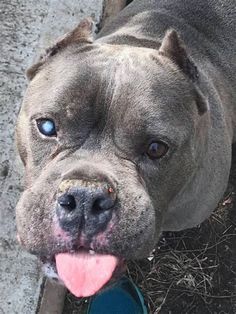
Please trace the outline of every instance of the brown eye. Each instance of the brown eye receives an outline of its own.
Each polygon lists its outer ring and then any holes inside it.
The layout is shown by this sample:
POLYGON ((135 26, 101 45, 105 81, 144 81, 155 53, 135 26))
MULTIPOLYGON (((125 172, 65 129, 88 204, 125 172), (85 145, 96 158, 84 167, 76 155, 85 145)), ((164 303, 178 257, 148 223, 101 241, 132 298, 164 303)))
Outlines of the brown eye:
POLYGON ((168 146, 164 143, 159 141, 160 142, 152 142, 149 146, 147 152, 147 154, 150 159, 158 159, 162 157, 166 154, 168 150, 168 146))

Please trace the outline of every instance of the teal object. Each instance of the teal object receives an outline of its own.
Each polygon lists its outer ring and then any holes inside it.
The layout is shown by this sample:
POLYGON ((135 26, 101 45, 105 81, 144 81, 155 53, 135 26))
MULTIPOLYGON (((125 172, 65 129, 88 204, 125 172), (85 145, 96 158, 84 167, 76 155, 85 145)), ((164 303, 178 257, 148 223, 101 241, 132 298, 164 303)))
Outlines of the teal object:
POLYGON ((113 286, 106 290, 91 298, 88 309, 87 314, 148 314, 147 309, 144 303, 144 299, 138 287, 131 280, 126 277, 122 277, 121 279, 116 282, 113 286))

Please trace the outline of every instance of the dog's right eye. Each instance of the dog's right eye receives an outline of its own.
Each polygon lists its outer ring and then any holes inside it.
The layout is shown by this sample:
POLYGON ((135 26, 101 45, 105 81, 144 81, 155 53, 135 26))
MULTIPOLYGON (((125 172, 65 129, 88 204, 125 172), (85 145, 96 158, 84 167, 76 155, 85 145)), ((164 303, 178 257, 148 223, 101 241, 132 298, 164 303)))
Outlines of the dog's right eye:
POLYGON ((39 119, 35 122, 37 122, 37 126, 40 133, 46 136, 51 137, 55 136, 57 135, 56 128, 54 121, 50 119, 39 119))
POLYGON ((155 160, 155 159, 159 159, 164 156, 167 152, 168 150, 168 146, 164 142, 158 141, 156 142, 152 142, 149 146, 146 153, 150 159, 155 160))

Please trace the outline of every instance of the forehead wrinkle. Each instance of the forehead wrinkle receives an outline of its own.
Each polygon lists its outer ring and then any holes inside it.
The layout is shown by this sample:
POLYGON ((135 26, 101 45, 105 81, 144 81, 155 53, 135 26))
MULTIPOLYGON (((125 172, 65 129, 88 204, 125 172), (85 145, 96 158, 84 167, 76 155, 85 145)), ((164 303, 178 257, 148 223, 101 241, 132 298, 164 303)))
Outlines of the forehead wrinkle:
POLYGON ((103 102, 104 110, 104 114, 105 124, 103 130, 103 134, 112 119, 113 110, 116 110, 117 101, 117 96, 119 93, 122 84, 123 86, 124 77, 126 77, 124 70, 124 65, 129 64, 130 59, 127 55, 125 59, 124 56, 116 53, 114 57, 114 55, 109 58, 106 63, 102 70, 101 77, 101 89, 105 90, 105 92, 103 91, 104 98, 103 102))
MULTIPOLYGON (((106 68, 103 69, 101 79, 104 83, 106 89, 105 94, 105 102, 107 106, 112 107, 119 105, 119 98, 125 94, 131 94, 134 86, 139 95, 143 90, 147 91, 150 87, 148 81, 150 82, 151 77, 151 73, 149 73, 147 63, 147 59, 152 54, 148 51, 152 49, 146 49, 134 47, 118 47, 117 50, 113 50, 113 54, 108 56, 108 60, 106 64, 106 68)), ((150 59, 156 66, 157 62, 153 62, 152 57, 150 59)))
POLYGON ((132 137, 132 130, 140 131, 150 134, 154 133, 168 135, 176 141, 179 141, 187 136, 182 128, 183 124, 183 117, 179 116, 180 112, 185 112, 184 120, 187 120, 188 130, 192 131, 192 110, 191 105, 192 97, 188 84, 183 76, 173 67, 166 66, 153 52, 149 53, 137 53, 133 48, 121 49, 113 52, 113 56, 108 56, 107 69, 103 69, 103 79, 106 83, 106 97, 105 101, 106 109, 106 128, 111 127, 114 132, 116 128, 127 130, 132 137), (176 95, 172 85, 174 83, 178 85, 181 92, 176 95), (174 122, 172 126, 167 123, 170 120, 168 116, 174 117, 174 122), (163 108, 169 106, 167 113, 163 108), (131 122, 133 126, 129 128, 131 122), (116 119, 112 118, 116 115, 116 119))
MULTIPOLYGON (((135 107, 140 107, 140 103, 148 100, 148 96, 150 93, 150 80, 152 79, 153 71, 153 64, 156 68, 158 63, 153 57, 153 50, 151 49, 132 47, 119 47, 115 50, 112 46, 112 55, 110 50, 105 62, 105 66, 101 68, 101 84, 100 88, 104 90, 100 93, 104 96, 103 103, 103 115, 105 122, 101 128, 100 133, 107 134, 113 133, 115 127, 120 127, 124 123, 119 123, 126 117, 126 113, 130 110, 136 111, 135 107), (148 58, 150 62, 146 62, 148 58)), ((104 59, 102 59, 100 64, 104 65, 104 59)))

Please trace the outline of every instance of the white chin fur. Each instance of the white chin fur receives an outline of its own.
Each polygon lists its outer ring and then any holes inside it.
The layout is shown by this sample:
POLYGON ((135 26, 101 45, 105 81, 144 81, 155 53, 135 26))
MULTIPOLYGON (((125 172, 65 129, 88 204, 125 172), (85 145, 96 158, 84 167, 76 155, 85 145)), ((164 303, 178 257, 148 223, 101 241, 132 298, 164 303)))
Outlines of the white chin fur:
POLYGON ((54 266, 49 263, 45 263, 42 268, 43 271, 46 276, 50 278, 59 280, 58 274, 57 274, 54 266))

